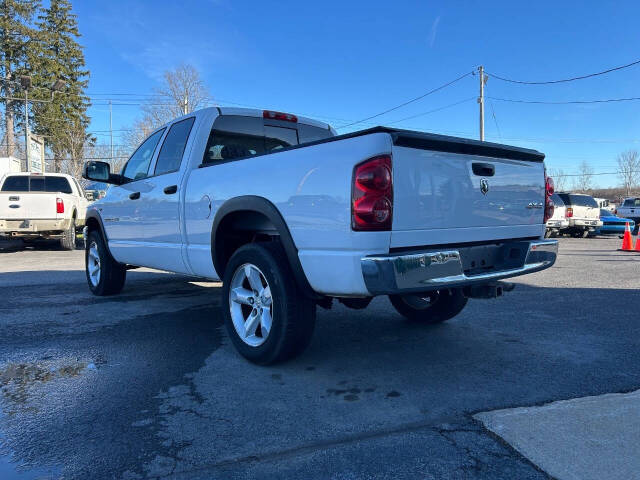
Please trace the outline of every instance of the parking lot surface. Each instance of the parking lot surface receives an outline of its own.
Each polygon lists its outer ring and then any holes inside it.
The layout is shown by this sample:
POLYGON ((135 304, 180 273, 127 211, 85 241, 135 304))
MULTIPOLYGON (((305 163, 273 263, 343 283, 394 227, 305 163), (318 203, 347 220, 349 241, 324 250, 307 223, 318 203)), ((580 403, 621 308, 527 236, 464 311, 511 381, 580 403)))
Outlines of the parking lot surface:
MULTIPOLYGON (((273 367, 254 367, 236 354, 221 324, 219 284, 143 269, 130 271, 122 295, 111 297, 93 297, 86 286, 82 251, 65 252, 46 247, 34 250, 0 252, 0 479, 68 478, 77 479, 350 478, 547 478, 547 473, 513 446, 523 430, 501 439, 473 415, 496 410, 543 405, 553 401, 631 391, 640 388, 640 254, 618 252, 619 238, 562 239, 556 267, 515 280, 517 289, 496 300, 472 300, 462 314, 443 325, 423 326, 405 322, 384 298, 376 298, 366 310, 350 310, 336 303, 330 311, 319 309, 315 336, 309 349, 296 360, 273 367)), ((597 440, 598 432, 586 432, 597 440)))

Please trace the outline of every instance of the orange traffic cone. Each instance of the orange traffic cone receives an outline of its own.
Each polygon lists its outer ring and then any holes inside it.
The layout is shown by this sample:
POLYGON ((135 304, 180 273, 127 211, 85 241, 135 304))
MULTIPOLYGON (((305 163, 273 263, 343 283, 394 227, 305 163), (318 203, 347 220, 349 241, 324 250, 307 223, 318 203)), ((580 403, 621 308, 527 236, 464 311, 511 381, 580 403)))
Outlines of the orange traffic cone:
POLYGON ((635 251, 638 252, 640 252, 640 231, 639 229, 638 234, 636 237, 635 251))
POLYGON ((629 224, 627 221, 624 234, 621 250, 626 251, 633 251, 632 237, 630 231, 629 224))

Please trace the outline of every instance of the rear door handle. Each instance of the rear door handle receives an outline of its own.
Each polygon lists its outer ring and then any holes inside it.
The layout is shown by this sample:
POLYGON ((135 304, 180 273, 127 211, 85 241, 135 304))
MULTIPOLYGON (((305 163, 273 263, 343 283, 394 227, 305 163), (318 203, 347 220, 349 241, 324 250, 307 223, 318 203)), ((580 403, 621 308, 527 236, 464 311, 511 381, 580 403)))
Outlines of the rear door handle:
POLYGON ((129 196, 130 199, 135 200, 140 198, 140 192, 134 192, 135 193, 131 193, 129 196))
POLYGON ((164 193, 168 195, 173 194, 175 194, 177 191, 177 185, 172 185, 164 188, 164 193))
POLYGON ((487 163, 474 162, 472 165, 472 170, 475 175, 482 176, 491 177, 489 176, 494 176, 495 172, 495 167, 493 164, 487 163))

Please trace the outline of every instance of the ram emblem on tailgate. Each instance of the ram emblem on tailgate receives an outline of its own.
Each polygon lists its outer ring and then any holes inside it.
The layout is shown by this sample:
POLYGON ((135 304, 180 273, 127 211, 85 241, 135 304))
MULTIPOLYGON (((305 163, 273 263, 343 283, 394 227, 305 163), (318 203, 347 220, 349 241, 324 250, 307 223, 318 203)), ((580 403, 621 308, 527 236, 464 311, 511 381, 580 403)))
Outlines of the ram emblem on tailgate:
POLYGON ((480 189, 483 195, 486 195, 489 189, 489 185, 488 180, 483 178, 483 179, 480 180, 480 189))

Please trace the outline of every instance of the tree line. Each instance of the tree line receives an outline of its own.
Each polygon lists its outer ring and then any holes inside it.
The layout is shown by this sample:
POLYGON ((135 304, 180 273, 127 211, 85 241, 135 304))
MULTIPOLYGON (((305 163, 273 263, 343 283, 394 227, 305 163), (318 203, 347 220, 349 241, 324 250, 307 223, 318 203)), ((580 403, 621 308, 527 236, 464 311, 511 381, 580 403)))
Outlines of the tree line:
MULTIPOLYGON (((89 72, 86 68, 83 49, 78 41, 80 37, 76 16, 73 12, 71 0, 50 0, 48 8, 43 8, 40 0, 0 0, 0 100, 2 104, 2 139, 0 150, 2 156, 24 156, 25 145, 18 137, 28 123, 32 132, 45 138, 46 149, 53 155, 53 167, 54 171, 77 170, 77 164, 81 164, 86 146, 96 142, 87 132, 89 121, 87 113, 90 102, 85 92, 88 85, 89 72), (24 110, 24 93, 28 93, 29 101, 26 116, 24 110)), ((69 171, 77 176, 78 171, 69 171)))
MULTIPOLYGON (((619 188, 609 189, 617 196, 616 200, 620 200, 620 198, 630 196, 640 190, 640 153, 636 150, 629 150, 619 154, 616 159, 616 164, 615 173, 619 180, 619 188)), ((585 193, 592 193, 598 189, 596 183, 595 178, 596 174, 590 164, 584 159, 578 166, 578 174, 567 174, 563 169, 559 168, 551 169, 549 174, 553 178, 556 191, 566 191, 570 190, 585 193)))

